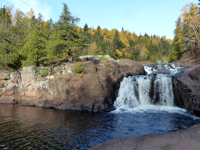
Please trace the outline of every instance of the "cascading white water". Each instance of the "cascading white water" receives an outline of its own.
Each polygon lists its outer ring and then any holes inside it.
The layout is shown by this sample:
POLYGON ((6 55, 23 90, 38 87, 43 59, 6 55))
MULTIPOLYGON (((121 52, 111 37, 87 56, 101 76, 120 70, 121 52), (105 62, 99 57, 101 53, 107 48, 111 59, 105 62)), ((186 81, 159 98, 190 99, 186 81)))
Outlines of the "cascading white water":
POLYGON ((156 97, 156 93, 159 93, 157 98, 159 99, 159 102, 157 102, 157 105, 168 106, 173 106, 174 95, 173 94, 173 90, 171 78, 163 75, 157 75, 157 76, 154 80, 153 77, 146 77, 142 76, 138 77, 132 77, 124 78, 122 82, 121 83, 119 91, 118 96, 114 104, 115 108, 133 108, 138 106, 139 105, 147 105, 154 104, 156 97), (154 85, 154 90, 152 99, 150 98, 151 86, 153 83, 154 85))
POLYGON ((114 106, 118 108, 122 107, 125 108, 132 108, 138 106, 140 104, 138 100, 135 92, 137 89, 137 85, 135 81, 134 82, 133 78, 124 78, 120 85, 120 89, 118 93, 118 97, 116 101, 115 102, 114 106))
POLYGON ((159 101, 160 99, 159 103, 160 105, 169 106, 173 106, 174 98, 173 89, 172 80, 171 78, 166 76, 167 75, 158 75, 155 81, 155 84, 154 88, 156 88, 155 86, 158 85, 159 85, 158 89, 157 90, 159 94, 159 101))
MULTIPOLYGON (((156 70, 152 67, 147 66, 143 66, 148 75, 146 76, 134 76, 132 77, 124 78, 120 85, 120 90, 119 88, 118 96, 114 104, 114 105, 117 109, 126 108, 135 108, 141 106, 145 106, 145 108, 154 106, 158 106, 173 107, 174 105, 174 98, 172 81, 171 77, 167 75, 159 74, 153 75, 152 73, 156 74, 155 73, 156 70)), ((170 75, 178 72, 183 68, 179 68, 177 69, 174 64, 168 65, 170 64, 158 64, 156 67, 159 69, 170 70, 170 75)))
POLYGON ((141 105, 146 105, 150 104, 150 99, 149 94, 151 86, 151 80, 150 78, 146 78, 146 80, 144 77, 140 77, 138 78, 137 79, 138 84, 139 100, 141 105))

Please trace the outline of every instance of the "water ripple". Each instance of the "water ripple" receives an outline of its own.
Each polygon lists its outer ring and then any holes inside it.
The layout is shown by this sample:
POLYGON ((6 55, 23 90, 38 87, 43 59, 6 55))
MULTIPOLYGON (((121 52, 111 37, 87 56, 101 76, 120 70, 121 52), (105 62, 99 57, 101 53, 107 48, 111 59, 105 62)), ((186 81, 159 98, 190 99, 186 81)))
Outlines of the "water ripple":
POLYGON ((189 127, 200 122, 199 118, 194 118, 189 115, 177 114, 177 113, 142 111, 131 112, 111 113, 92 113, 73 111, 64 111, 53 109, 48 109, 24 107, 19 107, 19 105, 0 104, 0 149, 44 149, 42 150, 51 149, 86 149, 93 145, 101 143, 111 139, 123 136, 133 136, 151 133, 174 131, 189 127))

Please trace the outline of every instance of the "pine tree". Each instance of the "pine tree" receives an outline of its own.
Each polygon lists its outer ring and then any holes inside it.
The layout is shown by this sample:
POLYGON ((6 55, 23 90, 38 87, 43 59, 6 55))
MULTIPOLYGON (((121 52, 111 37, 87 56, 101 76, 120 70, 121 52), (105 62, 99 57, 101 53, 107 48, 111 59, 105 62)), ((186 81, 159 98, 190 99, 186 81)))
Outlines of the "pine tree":
POLYGON ((46 48, 46 44, 48 36, 48 32, 46 31, 49 29, 45 29, 45 25, 43 19, 43 17, 40 13, 38 16, 38 19, 35 19, 33 16, 31 30, 29 37, 29 41, 22 47, 24 48, 20 50, 20 54, 23 58, 23 66, 36 65, 38 66, 44 59, 46 55, 45 48, 46 48))
POLYGON ((46 59, 48 60, 47 63, 53 60, 57 60, 61 58, 66 58, 68 57, 72 62, 72 54, 77 48, 80 42, 80 38, 75 26, 75 25, 79 20, 79 18, 74 18, 71 14, 67 5, 63 3, 64 7, 63 8, 63 12, 62 12, 59 20, 55 25, 55 29, 50 36, 50 40, 48 41, 47 48, 47 55, 46 59))
POLYGON ((19 56, 17 52, 16 41, 15 35, 12 27, 11 20, 11 16, 9 15, 8 8, 7 10, 4 6, 3 8, 0 8, 0 68, 7 68, 10 66, 16 67, 19 56))
POLYGON ((84 25, 84 32, 87 32, 89 29, 87 23, 84 25))

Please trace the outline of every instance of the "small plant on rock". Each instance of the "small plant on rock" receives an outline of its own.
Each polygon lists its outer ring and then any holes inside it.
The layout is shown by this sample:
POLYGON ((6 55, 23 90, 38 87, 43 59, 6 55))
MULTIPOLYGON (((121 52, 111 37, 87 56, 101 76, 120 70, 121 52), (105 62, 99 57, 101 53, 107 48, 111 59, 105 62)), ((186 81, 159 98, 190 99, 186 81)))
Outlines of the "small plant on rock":
POLYGON ((53 67, 50 67, 49 72, 52 74, 56 73, 55 72, 53 67))
POLYGON ((36 72, 36 75, 41 76, 49 75, 48 74, 48 72, 45 68, 36 72))
POLYGON ((100 61, 108 60, 109 59, 104 56, 100 58, 100 61))
POLYGON ((75 73, 80 73, 84 72, 84 70, 82 64, 83 63, 78 62, 74 65, 74 69, 75 73))

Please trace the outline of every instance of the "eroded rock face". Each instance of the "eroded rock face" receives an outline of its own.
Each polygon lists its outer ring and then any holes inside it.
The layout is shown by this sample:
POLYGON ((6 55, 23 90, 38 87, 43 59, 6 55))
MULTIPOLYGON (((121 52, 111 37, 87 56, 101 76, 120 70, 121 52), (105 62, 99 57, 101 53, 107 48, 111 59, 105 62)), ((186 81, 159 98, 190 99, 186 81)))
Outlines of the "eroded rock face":
POLYGON ((143 66, 131 60, 124 59, 117 62, 111 61, 104 61, 97 64, 90 61, 82 62, 81 63, 85 73, 75 73, 73 70, 74 65, 70 63, 52 68, 24 67, 15 72, 10 73, 2 70, 2 76, 0 80, 0 93, 1 91, 0 103, 20 103, 25 106, 37 106, 50 108, 51 107, 62 109, 84 110, 97 112, 102 111, 108 111, 113 109, 113 102, 115 99, 115 93, 117 89, 118 89, 123 78, 128 76, 135 75, 144 75, 145 73, 143 66), (39 74, 43 73, 44 75, 39 74))
POLYGON ((191 111, 198 111, 198 109, 200 113, 200 64, 194 64, 194 65, 186 69, 182 72, 175 76, 173 80, 175 93, 175 97, 177 105, 185 108, 191 111))

